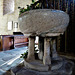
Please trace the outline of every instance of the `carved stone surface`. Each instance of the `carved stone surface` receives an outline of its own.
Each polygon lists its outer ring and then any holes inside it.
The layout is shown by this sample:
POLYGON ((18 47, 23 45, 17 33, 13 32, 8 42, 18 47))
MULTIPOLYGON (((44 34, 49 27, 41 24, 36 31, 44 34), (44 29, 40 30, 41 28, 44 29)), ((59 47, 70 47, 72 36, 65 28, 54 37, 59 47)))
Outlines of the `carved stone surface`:
POLYGON ((52 33, 63 33, 65 30, 69 22, 69 16, 64 12, 59 10, 47 9, 39 9, 35 10, 31 10, 26 12, 21 15, 20 14, 19 20, 20 30, 25 34, 29 34, 30 33, 39 35, 44 33, 44 34, 49 32, 52 33))

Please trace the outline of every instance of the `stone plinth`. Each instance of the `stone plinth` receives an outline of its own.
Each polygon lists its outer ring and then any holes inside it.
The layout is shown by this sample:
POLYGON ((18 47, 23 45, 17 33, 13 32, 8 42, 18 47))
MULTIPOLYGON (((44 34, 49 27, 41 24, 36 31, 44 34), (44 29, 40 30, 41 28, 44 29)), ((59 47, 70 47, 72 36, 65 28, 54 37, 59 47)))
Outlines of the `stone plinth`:
MULTIPOLYGON (((74 63, 68 60, 63 59, 59 61, 56 60, 52 62, 52 67, 51 70, 47 71, 44 72, 44 71, 41 72, 33 69, 27 69, 27 68, 25 68, 23 65, 22 67, 16 67, 11 69, 11 75, 72 75, 73 67, 74 66, 74 63), (56 64, 56 65, 55 64, 56 64), (62 65, 61 65, 62 64, 62 65), (60 66, 61 66, 61 67, 60 66), (60 68, 59 68, 60 67, 60 68)), ((41 70, 40 68, 39 68, 41 70)), ((36 66, 37 66, 37 65, 36 66)), ((45 69, 46 69, 46 68, 45 69)))
POLYGON ((26 68, 35 70, 40 71, 48 71, 49 69, 48 65, 44 65, 42 61, 38 60, 30 61, 26 61, 25 59, 24 64, 26 68))

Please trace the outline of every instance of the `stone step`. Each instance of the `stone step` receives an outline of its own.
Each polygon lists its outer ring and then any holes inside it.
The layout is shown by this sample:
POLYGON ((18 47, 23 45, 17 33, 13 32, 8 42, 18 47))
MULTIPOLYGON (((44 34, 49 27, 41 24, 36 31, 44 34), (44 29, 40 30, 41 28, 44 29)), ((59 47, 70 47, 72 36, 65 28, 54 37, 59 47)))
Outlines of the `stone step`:
POLYGON ((15 58, 14 58, 8 61, 4 64, 1 66, 0 65, 0 69, 5 70, 3 71, 7 71, 13 67, 18 65, 23 62, 23 59, 18 57, 17 57, 15 58))
MULTIPOLYGON (((31 69, 27 69, 27 68, 23 66, 19 67, 16 67, 11 69, 11 75, 71 75, 72 73, 73 68, 74 64, 72 61, 66 60, 64 58, 62 62, 63 64, 59 69, 55 70, 51 70, 46 72, 42 72, 31 69)), ((40 68, 39 67, 39 69, 40 69, 40 68)))
MULTIPOLYGON (((20 58, 20 55, 24 53, 27 49, 27 47, 23 47, 21 48, 17 48, 12 50, 4 51, 0 52, 0 75, 4 75, 2 74, 5 73, 13 67, 18 65, 24 61, 22 60, 24 59, 20 58)), ((8 75, 8 74, 4 74, 7 75, 8 75)), ((9 74, 9 75, 10 75, 11 74, 9 74)))

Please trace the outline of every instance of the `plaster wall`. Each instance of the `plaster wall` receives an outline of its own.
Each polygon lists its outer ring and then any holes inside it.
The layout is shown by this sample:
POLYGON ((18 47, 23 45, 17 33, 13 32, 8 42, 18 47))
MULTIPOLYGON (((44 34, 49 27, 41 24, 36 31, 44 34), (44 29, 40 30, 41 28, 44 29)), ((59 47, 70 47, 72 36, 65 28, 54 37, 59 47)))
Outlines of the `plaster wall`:
MULTIPOLYGON (((28 5, 31 4, 31 0, 14 0, 14 12, 11 12, 13 13, 3 15, 3 0, 0 0, 0 35, 12 35, 14 31, 14 23, 17 22, 18 22, 19 12, 18 6, 19 7, 25 7, 26 8, 27 3, 28 5), (8 29, 8 23, 9 21, 13 21, 13 28, 10 32, 8 29)), ((21 31, 19 29, 19 27, 17 31, 21 31)), ((6 0, 8 1, 9 1, 10 0, 6 0)), ((10 3, 10 4, 11 4, 12 3, 10 3)), ((9 8, 8 7, 8 9, 9 9, 9 8)), ((8 3, 9 3, 9 2, 8 2, 8 3)))

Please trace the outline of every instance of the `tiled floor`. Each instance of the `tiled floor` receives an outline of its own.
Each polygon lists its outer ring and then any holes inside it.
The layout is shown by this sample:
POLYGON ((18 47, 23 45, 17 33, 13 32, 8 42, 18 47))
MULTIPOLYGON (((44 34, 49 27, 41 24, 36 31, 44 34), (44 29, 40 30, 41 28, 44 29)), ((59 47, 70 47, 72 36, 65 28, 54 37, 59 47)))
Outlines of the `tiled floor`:
POLYGON ((4 51, 0 52, 0 75, 1 75, 8 70, 13 67, 16 66, 22 62, 24 61, 22 60, 24 59, 20 58, 20 55, 26 51, 27 49, 27 47, 21 47, 23 48, 18 48, 6 51, 4 51))

